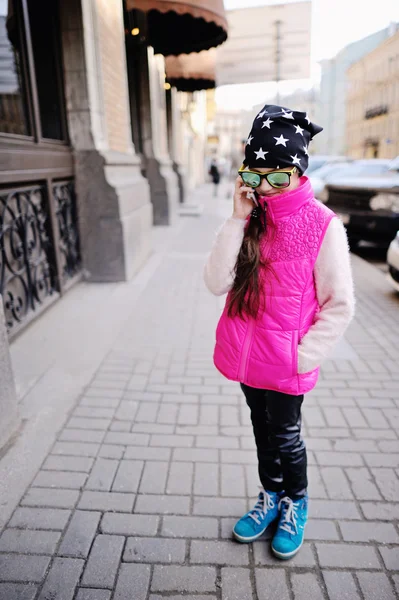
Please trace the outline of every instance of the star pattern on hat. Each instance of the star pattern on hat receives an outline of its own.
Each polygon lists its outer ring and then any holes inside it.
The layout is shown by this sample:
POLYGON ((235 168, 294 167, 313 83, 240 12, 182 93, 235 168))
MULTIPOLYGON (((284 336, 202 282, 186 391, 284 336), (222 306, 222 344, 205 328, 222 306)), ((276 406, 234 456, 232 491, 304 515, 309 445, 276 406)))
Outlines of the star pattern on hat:
POLYGON ((307 113, 305 115, 305 117, 304 117, 308 124, 310 124, 310 120, 307 113))
POLYGON ((277 141, 276 142, 275 146, 282 145, 285 147, 286 147, 286 142, 290 141, 289 140, 288 138, 283 138, 285 137, 281 134, 279 137, 275 137, 273 138, 277 141))
POLYGON ((296 132, 294 133, 298 134, 298 133, 302 135, 303 135, 303 131, 305 130, 298 125, 294 125, 295 129, 296 127, 296 132))
POLYGON ((267 127, 269 130, 270 128, 271 123, 275 122, 273 121, 269 118, 267 120, 263 122, 262 126, 262 130, 265 127, 267 127))
POLYGON ((290 154, 293 164, 296 165, 300 165, 300 160, 297 155, 296 153, 295 156, 291 156, 290 154))
POLYGON ((308 149, 305 145, 303 148, 303 150, 307 156, 309 156, 308 149))
POLYGON ((286 110, 282 108, 282 117, 288 119, 294 119, 292 111, 286 111, 286 110))
POLYGON ((267 111, 265 110, 264 110, 258 114, 256 118, 259 119, 257 118, 262 118, 266 113, 267 115, 267 111))
POLYGON ((268 151, 263 151, 262 147, 260 147, 259 151, 254 151, 257 160, 260 159, 264 159, 266 154, 268 154, 268 151))
POLYGON ((246 145, 250 145, 252 140, 254 139, 253 136, 250 135, 247 140, 246 145))

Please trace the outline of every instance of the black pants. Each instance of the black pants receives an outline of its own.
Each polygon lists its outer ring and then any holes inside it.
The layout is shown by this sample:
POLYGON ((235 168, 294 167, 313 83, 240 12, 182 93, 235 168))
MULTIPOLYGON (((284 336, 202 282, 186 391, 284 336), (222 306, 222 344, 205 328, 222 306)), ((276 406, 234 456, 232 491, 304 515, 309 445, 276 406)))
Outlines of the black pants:
POLYGON ((251 412, 251 418, 257 449, 260 480, 264 489, 272 491, 284 491, 286 495, 295 500, 305 495, 307 487, 307 458, 305 444, 300 434, 301 426, 301 407, 304 395, 294 396, 274 391, 253 388, 244 384, 240 384, 251 412))

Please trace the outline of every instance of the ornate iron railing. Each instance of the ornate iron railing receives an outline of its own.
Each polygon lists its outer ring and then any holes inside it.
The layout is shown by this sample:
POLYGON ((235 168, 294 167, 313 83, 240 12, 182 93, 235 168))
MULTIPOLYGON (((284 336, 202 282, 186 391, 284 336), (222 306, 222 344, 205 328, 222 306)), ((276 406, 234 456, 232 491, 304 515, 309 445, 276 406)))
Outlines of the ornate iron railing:
POLYGON ((16 189, 0 190, 0 291, 3 301, 7 327, 11 335, 33 316, 44 308, 63 291, 66 283, 77 274, 80 268, 79 240, 77 227, 75 195, 72 181, 51 182, 51 187, 46 183, 16 189), (52 192, 49 198, 49 188, 52 192))

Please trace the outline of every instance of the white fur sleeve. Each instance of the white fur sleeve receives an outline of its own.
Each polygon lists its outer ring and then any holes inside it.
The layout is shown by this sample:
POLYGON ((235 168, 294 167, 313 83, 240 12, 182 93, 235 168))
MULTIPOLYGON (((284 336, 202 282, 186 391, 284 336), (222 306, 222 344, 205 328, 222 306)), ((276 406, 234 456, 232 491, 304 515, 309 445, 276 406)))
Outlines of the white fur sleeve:
POLYGON ((222 226, 217 233, 215 241, 207 261, 204 268, 204 280, 209 291, 218 296, 225 294, 231 289, 234 281, 234 269, 239 251, 241 247, 244 235, 244 231, 246 220, 241 219, 229 218, 222 226))
POLYGON ((350 322, 354 314, 355 302, 349 250, 345 228, 339 218, 333 218, 328 227, 319 252, 314 269, 314 274, 317 297, 320 307, 316 321, 303 338, 298 349, 298 373, 304 373, 309 372, 320 365, 343 334, 350 322))

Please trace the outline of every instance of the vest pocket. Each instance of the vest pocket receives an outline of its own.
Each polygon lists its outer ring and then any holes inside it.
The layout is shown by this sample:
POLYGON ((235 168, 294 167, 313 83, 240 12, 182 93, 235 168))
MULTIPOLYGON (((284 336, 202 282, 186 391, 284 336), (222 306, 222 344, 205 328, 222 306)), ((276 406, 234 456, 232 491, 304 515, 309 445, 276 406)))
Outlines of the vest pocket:
POLYGON ((298 350, 299 338, 299 334, 298 330, 293 330, 292 335, 292 349, 291 353, 292 357, 292 375, 294 376, 298 375, 298 350))

